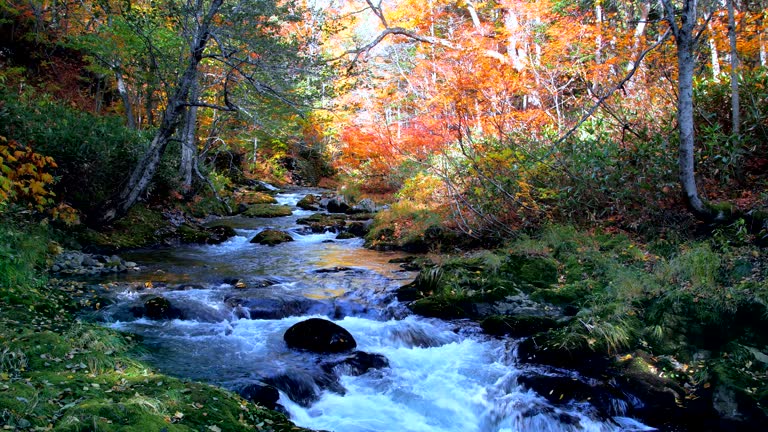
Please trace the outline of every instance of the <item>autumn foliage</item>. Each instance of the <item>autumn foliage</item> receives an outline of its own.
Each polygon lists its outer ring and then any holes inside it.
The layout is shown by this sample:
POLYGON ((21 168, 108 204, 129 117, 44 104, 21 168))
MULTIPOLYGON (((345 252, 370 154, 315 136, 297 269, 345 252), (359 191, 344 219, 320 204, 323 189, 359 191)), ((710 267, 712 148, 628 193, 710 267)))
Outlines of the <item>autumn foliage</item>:
MULTIPOLYGON (((680 211, 675 154, 676 65, 673 39, 667 36, 668 22, 657 19, 662 12, 654 2, 497 1, 481 2, 467 1, 398 2, 388 7, 360 0, 350 10, 368 7, 375 17, 376 33, 386 36, 373 45, 343 46, 356 63, 349 78, 355 81, 354 91, 343 94, 336 102, 347 109, 339 136, 341 151, 336 165, 357 184, 398 190, 415 171, 424 171, 444 181, 446 193, 436 195, 454 210, 455 221, 469 230, 511 231, 555 217, 587 221, 600 219, 630 225, 649 223, 667 210, 680 211)), ((701 16, 706 35, 698 53, 702 79, 697 84, 702 145, 698 152, 704 181, 718 197, 742 197, 745 185, 734 181, 744 167, 737 159, 763 160, 767 150, 760 138, 764 125, 749 119, 751 133, 738 137, 729 137, 727 89, 728 46, 726 10, 723 6, 701 16), (717 92, 719 105, 708 95, 717 92)), ((737 49, 743 71, 742 94, 758 94, 767 59, 763 11, 745 6, 737 12, 738 32, 737 49)), ((752 96, 743 111, 766 113, 765 103, 752 96)))
POLYGON ((50 188, 54 181, 54 177, 47 172, 56 166, 53 158, 41 155, 13 140, 0 136, 0 212, 12 204, 17 204, 41 211, 52 204, 54 195, 50 188))

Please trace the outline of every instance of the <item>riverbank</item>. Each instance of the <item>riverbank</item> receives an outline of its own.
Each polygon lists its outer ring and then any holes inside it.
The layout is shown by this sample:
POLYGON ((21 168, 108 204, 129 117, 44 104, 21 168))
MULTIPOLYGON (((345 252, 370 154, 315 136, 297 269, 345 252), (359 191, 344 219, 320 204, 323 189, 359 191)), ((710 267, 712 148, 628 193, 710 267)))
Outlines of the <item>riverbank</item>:
POLYGON ((141 352, 140 341, 134 336, 117 332, 99 325, 81 322, 77 317, 85 309, 93 310, 102 307, 97 298, 92 298, 85 284, 49 278, 43 270, 49 266, 51 231, 44 225, 11 222, 1 226, 2 278, 0 285, 0 412, 0 425, 4 430, 109 431, 234 431, 245 430, 290 431, 305 430, 294 425, 282 414, 263 408, 219 387, 163 375, 137 359, 141 352))

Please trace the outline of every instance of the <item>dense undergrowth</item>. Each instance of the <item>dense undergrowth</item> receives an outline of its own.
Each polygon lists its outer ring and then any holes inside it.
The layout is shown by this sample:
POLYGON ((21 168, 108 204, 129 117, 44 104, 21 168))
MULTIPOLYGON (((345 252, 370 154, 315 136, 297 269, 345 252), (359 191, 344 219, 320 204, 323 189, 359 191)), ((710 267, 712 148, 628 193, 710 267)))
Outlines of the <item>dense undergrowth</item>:
POLYGON ((12 430, 108 431, 135 431, 164 430, 171 431, 302 430, 292 424, 281 414, 262 408, 220 388, 161 375, 136 359, 140 349, 137 339, 93 324, 82 323, 76 318, 79 309, 98 306, 89 299, 84 285, 73 282, 50 280, 43 273, 48 255, 48 243, 56 236, 47 226, 5 218, 0 225, 0 361, 0 426, 12 430))

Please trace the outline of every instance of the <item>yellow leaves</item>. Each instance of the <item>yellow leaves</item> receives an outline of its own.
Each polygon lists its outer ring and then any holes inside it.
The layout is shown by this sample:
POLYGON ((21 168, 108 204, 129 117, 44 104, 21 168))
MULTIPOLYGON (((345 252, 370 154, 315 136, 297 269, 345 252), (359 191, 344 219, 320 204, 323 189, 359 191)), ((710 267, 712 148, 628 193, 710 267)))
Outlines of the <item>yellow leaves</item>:
POLYGON ((54 193, 46 188, 47 186, 54 183, 54 177, 44 170, 57 167, 52 158, 41 155, 32 151, 29 147, 23 146, 15 141, 0 136, 0 207, 12 203, 23 204, 40 211, 51 204, 54 193))

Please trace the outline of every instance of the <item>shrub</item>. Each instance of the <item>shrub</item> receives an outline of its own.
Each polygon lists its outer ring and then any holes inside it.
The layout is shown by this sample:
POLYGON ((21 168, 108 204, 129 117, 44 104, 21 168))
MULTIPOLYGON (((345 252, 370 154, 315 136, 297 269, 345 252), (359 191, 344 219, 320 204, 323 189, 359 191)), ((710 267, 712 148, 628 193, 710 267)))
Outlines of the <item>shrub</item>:
POLYGON ((38 152, 55 160, 58 166, 52 173, 57 179, 54 190, 59 200, 67 202, 86 213, 116 192, 130 172, 132 166, 149 142, 147 134, 127 129, 119 117, 101 117, 88 113, 78 111, 58 103, 48 96, 29 93, 20 96, 0 87, 0 99, 5 101, 0 112, 0 134, 33 148, 38 152))
POLYGON ((15 220, 6 215, 0 218, 0 287, 18 292, 22 292, 25 288, 41 286, 46 279, 39 274, 40 268, 44 267, 46 263, 49 232, 47 225, 43 224, 37 224, 15 220))

